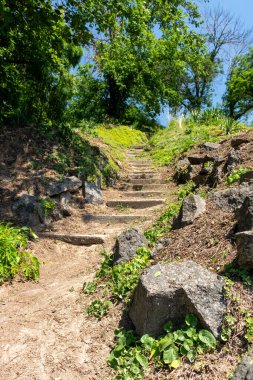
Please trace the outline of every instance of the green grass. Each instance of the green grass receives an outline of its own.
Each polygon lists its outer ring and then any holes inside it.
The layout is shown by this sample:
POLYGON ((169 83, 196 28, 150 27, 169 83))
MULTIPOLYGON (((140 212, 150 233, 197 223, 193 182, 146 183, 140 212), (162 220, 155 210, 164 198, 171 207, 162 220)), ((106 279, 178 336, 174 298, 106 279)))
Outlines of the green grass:
POLYGON ((32 256, 30 253, 25 251, 29 239, 29 235, 36 236, 32 231, 26 228, 20 228, 14 227, 9 224, 0 224, 0 283, 4 283, 3 282, 13 278, 18 275, 22 278, 26 279, 37 280, 39 277, 39 263, 36 257, 32 256))
MULTIPOLYGON (((222 140, 228 136, 228 129, 226 125, 225 119, 220 118, 220 119, 213 120, 209 123, 201 121, 195 121, 191 119, 186 120, 182 127, 180 128, 176 120, 171 121, 168 127, 157 132, 150 140, 151 154, 154 160, 161 165, 167 165, 175 159, 195 146, 208 141, 217 142, 222 140)), ((231 133, 235 133, 247 129, 244 125, 237 123, 236 125, 236 129, 231 129, 231 133)))

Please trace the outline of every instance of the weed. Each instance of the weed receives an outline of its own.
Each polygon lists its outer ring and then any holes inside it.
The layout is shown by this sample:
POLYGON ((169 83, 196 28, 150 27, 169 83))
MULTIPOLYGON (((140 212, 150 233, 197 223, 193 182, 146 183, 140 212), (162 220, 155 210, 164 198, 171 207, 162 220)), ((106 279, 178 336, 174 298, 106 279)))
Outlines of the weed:
POLYGON ((97 287, 97 283, 94 281, 90 282, 85 282, 83 285, 83 290, 84 294, 92 294, 96 291, 97 287))
POLYGON ((145 235, 148 240, 150 244, 154 245, 156 243, 157 239, 164 235, 167 232, 171 230, 172 226, 173 217, 178 213, 181 206, 181 202, 177 202, 179 203, 169 203, 167 208, 157 220, 150 229, 145 232, 145 235))
POLYGON ((12 278, 16 275, 19 275, 24 278, 28 279, 37 280, 39 277, 39 263, 36 257, 33 256, 29 253, 23 250, 27 245, 28 240, 30 236, 34 238, 36 237, 32 230, 25 228, 20 228, 14 227, 9 224, 0 224, 0 283, 12 278))
POLYGON ((226 135, 234 133, 240 131, 240 127, 241 127, 240 123, 234 119, 230 117, 223 117, 221 125, 221 127, 225 134, 226 135))
POLYGON ((237 169, 233 170, 231 174, 226 178, 226 183, 229 185, 233 184, 235 182, 239 181, 242 175, 246 173, 251 169, 249 168, 240 167, 237 169))
POLYGON ((237 266, 237 267, 231 264, 227 264, 224 268, 226 276, 232 278, 233 280, 237 278, 241 279, 244 285, 248 286, 252 285, 252 280, 249 274, 249 270, 247 267, 241 266, 237 266))
POLYGON ((221 338, 224 342, 228 341, 232 334, 234 328, 236 324, 237 320, 230 312, 228 312, 224 319, 223 325, 222 327, 221 338))
POLYGON ((171 321, 164 325, 165 334, 157 339, 146 334, 139 338, 131 331, 127 331, 120 329, 115 331, 117 342, 108 359, 108 363, 118 373, 114 380, 121 380, 142 379, 151 361, 158 367, 166 366, 171 369, 178 368, 181 364, 182 358, 186 358, 188 361, 193 362, 198 354, 202 354, 207 351, 215 349, 217 343, 214 337, 209 331, 198 329, 198 320, 194 315, 188 314, 185 318, 185 322, 182 329, 174 330, 171 321))
POLYGON ((248 315, 247 315, 245 319, 246 325, 246 332, 245 337, 249 343, 253 343, 253 317, 248 315))
POLYGON ((44 216, 45 217, 47 218, 51 216, 56 206, 56 202, 53 200, 49 198, 43 198, 45 199, 40 199, 39 202, 40 205, 44 216))
POLYGON ((87 308, 86 311, 89 316, 93 316, 99 320, 103 317, 108 314, 110 305, 111 305, 111 302, 109 301, 93 300, 87 308))

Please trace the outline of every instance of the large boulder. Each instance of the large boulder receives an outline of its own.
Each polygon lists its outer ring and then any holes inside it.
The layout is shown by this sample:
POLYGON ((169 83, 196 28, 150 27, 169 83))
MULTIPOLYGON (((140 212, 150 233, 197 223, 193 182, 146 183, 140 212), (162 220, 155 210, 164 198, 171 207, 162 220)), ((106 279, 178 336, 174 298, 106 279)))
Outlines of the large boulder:
POLYGON ((192 313, 197 316, 202 326, 210 330, 217 339, 219 336, 223 319, 226 312, 226 303, 224 295, 224 288, 225 282, 221 277, 209 271, 198 264, 191 261, 184 261, 165 265, 157 264, 144 271, 140 279, 134 295, 129 314, 138 334, 149 334, 156 337, 163 333, 163 326, 167 321, 171 321, 175 327, 179 327, 187 313, 192 313))
POLYGON ((71 192, 78 191, 82 186, 82 181, 76 177, 74 176, 70 176, 72 177, 66 177, 63 181, 52 183, 48 186, 46 190, 46 194, 51 197, 52 196, 58 195, 64 192, 70 191, 71 192))
POLYGON ((179 160, 176 165, 176 168, 175 179, 179 184, 183 184, 190 180, 191 178, 191 176, 192 168, 188 159, 186 158, 179 160))
POLYGON ((102 193, 98 186, 94 183, 91 183, 85 182, 85 203, 98 205, 103 204, 103 198, 102 193))
POLYGON ((136 229, 131 228, 124 231, 119 235, 116 241, 114 248, 114 264, 118 264, 129 261, 136 255, 136 250, 139 248, 148 246, 148 242, 144 235, 136 229))
POLYGON ((253 228, 253 191, 251 191, 244 199, 242 205, 239 209, 236 210, 236 218, 238 222, 238 231, 243 231, 252 230, 253 228))
POLYGON ((21 220, 22 224, 33 227, 41 224, 44 223, 43 211, 38 201, 38 198, 34 196, 27 194, 23 194, 13 205, 12 209, 13 209, 21 220))
POLYGON ((253 231, 245 231, 236 234, 237 254, 237 260, 239 265, 243 265, 249 267, 249 268, 253 268, 253 231))
POLYGON ((231 380, 252 380, 253 378, 253 348, 252 346, 248 354, 243 357, 236 370, 231 380))
POLYGON ((201 145, 201 149, 204 151, 214 151, 219 149, 221 145, 219 143, 209 142, 205 142, 205 143, 201 145))
POLYGON ((218 191, 214 193, 210 196, 210 200, 215 203, 218 207, 223 209, 227 211, 233 212, 242 206, 243 203, 245 199, 250 193, 253 189, 253 185, 247 184, 245 183, 241 185, 236 187, 232 187, 227 189, 218 191))
POLYGON ((183 200, 183 202, 181 208, 177 217, 174 219, 173 224, 173 228, 178 229, 176 228, 181 228, 193 223, 195 219, 206 211, 206 202, 203 198, 198 195, 192 195, 187 197, 183 200))
POLYGON ((227 160, 224 166, 224 171, 225 173, 229 173, 234 170, 234 169, 241 161, 240 155, 239 153, 235 151, 231 151, 228 156, 227 159, 227 160))

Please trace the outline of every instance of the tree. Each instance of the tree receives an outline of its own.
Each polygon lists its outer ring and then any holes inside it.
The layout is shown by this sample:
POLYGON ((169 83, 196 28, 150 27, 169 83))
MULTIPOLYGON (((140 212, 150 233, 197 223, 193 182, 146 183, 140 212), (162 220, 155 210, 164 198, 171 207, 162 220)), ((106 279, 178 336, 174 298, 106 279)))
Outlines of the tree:
POLYGON ((251 30, 246 30, 238 18, 227 11, 219 7, 211 10, 205 13, 202 34, 205 38, 206 42, 206 49, 199 50, 200 55, 196 53, 195 58, 187 61, 187 69, 180 82, 179 92, 181 93, 181 105, 189 111, 195 109, 199 110, 204 105, 211 106, 212 87, 215 79, 222 71, 224 63, 230 64, 235 54, 242 52, 249 43, 251 35, 251 30))
POLYGON ((17 123, 40 122, 48 117, 57 120, 61 117, 71 86, 72 77, 69 73, 70 67, 77 64, 82 54, 82 50, 74 39, 71 28, 65 22, 64 8, 57 6, 53 6, 49 0, 2 0, 0 7, 0 58, 1 62, 0 71, 0 121, 7 123, 17 123))
POLYGON ((253 48, 251 48, 249 52, 243 55, 238 56, 235 60, 228 78, 227 83, 227 87, 225 97, 224 99, 225 105, 231 117, 238 119, 246 115, 253 110, 253 48))
POLYGON ((185 68, 185 59, 192 45, 203 44, 199 38, 198 34, 189 28, 190 24, 196 26, 198 22, 198 13, 197 8, 192 2, 183 0, 154 0, 150 1, 138 0, 124 1, 112 1, 96 2, 93 27, 96 32, 94 36, 94 54, 93 59, 96 70, 96 79, 105 84, 105 96, 106 114, 116 119, 121 119, 133 112, 145 114, 149 118, 153 118, 160 113, 161 106, 175 101, 179 95, 177 91, 180 74, 185 68))

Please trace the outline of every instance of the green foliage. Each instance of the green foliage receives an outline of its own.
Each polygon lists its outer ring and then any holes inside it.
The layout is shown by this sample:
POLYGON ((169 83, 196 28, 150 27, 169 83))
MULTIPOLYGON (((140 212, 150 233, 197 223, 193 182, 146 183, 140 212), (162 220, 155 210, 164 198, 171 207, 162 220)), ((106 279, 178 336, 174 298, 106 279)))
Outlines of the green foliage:
POLYGON ((227 314, 224 319, 222 328, 221 337, 222 341, 227 342, 230 338, 235 327, 237 320, 231 313, 227 313, 227 314))
MULTIPOLYGON (((155 161, 161 165, 167 165, 184 153, 196 146, 208 141, 219 141, 224 139, 224 117, 219 109, 211 109, 210 111, 206 110, 200 113, 198 112, 193 113, 189 118, 186 118, 181 126, 176 120, 172 120, 167 128, 157 132, 150 140, 150 145, 152 149, 150 153, 155 161)), ((237 131, 246 129, 245 125, 239 124, 237 131)))
POLYGON ((173 217, 178 213, 181 205, 181 202, 177 203, 169 203, 167 208, 152 226, 151 228, 146 231, 145 230, 145 235, 148 240, 150 244, 155 244, 158 238, 162 236, 167 232, 171 230, 172 226, 173 217))
POLYGON ((165 334, 156 339, 146 334, 139 338, 134 335, 132 331, 127 331, 120 329, 115 331, 117 342, 108 359, 110 365, 117 373, 114 380, 122 380, 141 379, 145 376, 145 371, 148 367, 149 363, 153 363, 156 367, 168 367, 171 369, 178 368, 181 364, 182 358, 186 358, 188 361, 193 362, 198 354, 202 354, 209 350, 214 350, 217 344, 215 338, 208 330, 198 329, 198 323, 197 319, 194 315, 188 314, 185 318, 185 322, 182 329, 174 330, 171 321, 164 325, 165 334))
POLYGON ((0 224, 0 283, 12 278, 18 274, 21 278, 36 280, 39 278, 39 263, 36 257, 32 256, 33 255, 23 250, 27 245, 29 237, 35 238, 36 236, 32 230, 25 228, 20 228, 14 227, 9 224, 0 224))
POLYGON ((241 279, 244 285, 248 286, 252 285, 252 281, 251 277, 249 273, 249 268, 242 266, 235 266, 232 264, 228 264, 224 266, 225 275, 233 280, 238 279, 238 278, 241 279))
POLYGON ((194 194, 196 188, 196 184, 192 181, 188 181, 186 184, 179 186, 179 189, 177 193, 177 196, 179 200, 183 200, 186 196, 194 194))
POLYGON ((251 170, 250 168, 240 167, 236 169, 232 171, 232 172, 226 179, 226 183, 229 185, 233 184, 234 182, 238 182, 243 174, 247 173, 250 169, 251 170))
POLYGON ((77 44, 70 27, 65 21, 65 14, 62 6, 54 5, 49 0, 25 0, 21 2, 16 0, 3 0, 0 5, 1 21, 0 32, 1 36, 0 45, 0 57, 2 63, 0 69, 0 123, 16 124, 37 123, 50 120, 59 122, 71 92, 73 77, 69 72, 70 68, 78 63, 83 50, 77 44))
POLYGON ((247 315, 245 319, 246 325, 246 331, 245 338, 246 338, 248 342, 252 344, 253 342, 253 317, 249 315, 247 315))
POLYGON ((110 305, 111 305, 111 302, 109 301, 93 300, 87 308, 86 311, 88 316, 93 316, 99 320, 103 317, 108 314, 110 305))
POLYGON ((97 289, 97 283, 94 281, 90 282, 85 282, 83 285, 83 293, 86 294, 93 294, 97 289))
POLYGON ((44 216, 47 218, 51 216, 56 206, 56 202, 53 200, 49 198, 42 198, 44 199, 39 199, 39 203, 40 205, 44 216))
POLYGON ((97 135, 102 139, 104 143, 112 147, 117 148, 128 148, 135 145, 141 145, 147 143, 147 138, 145 133, 135 129, 128 126, 119 126, 101 125, 96 128, 97 135))
POLYGON ((225 134, 226 135, 238 132, 241 130, 241 124, 233 118, 231 117, 224 117, 222 121, 222 125, 221 125, 223 130, 225 134))
POLYGON ((227 110, 231 117, 238 119, 247 114, 253 111, 253 48, 251 48, 248 53, 237 57, 235 60, 227 80, 227 86, 225 98, 225 103, 227 110))
POLYGON ((107 281, 107 287, 111 290, 113 298, 127 301, 129 300, 134 290, 137 285, 138 281, 143 269, 149 266, 150 262, 150 250, 145 248, 139 248, 137 252, 133 259, 128 262, 116 265, 113 265, 113 254, 109 254, 105 252, 102 253, 104 260, 99 270, 96 274, 97 278, 104 279, 107 281))

